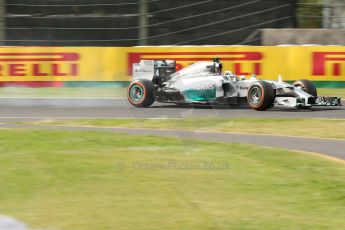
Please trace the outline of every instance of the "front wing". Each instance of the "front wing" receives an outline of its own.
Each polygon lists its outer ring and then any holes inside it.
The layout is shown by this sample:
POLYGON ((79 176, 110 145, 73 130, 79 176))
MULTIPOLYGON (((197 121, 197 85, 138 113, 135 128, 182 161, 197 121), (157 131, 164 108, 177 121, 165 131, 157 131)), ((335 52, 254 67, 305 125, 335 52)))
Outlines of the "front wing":
POLYGON ((275 106, 299 107, 323 106, 342 106, 340 97, 331 97, 317 96, 319 97, 305 99, 305 98, 285 97, 276 97, 274 103, 275 106))

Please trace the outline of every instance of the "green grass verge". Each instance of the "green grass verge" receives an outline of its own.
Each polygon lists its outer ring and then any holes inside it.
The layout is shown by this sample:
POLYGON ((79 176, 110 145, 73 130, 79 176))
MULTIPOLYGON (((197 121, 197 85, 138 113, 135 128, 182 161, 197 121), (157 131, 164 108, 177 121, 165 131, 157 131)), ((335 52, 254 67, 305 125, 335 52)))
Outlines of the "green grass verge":
MULTIPOLYGON (((69 87, 56 88, 52 87, 42 88, 13 87, 12 87, 5 87, 0 89, 0 97, 81 97, 112 98, 126 98, 126 88, 102 87, 104 88, 86 87, 75 87, 67 88, 69 87)), ((345 99, 345 89, 343 88, 334 89, 328 88, 318 88, 319 95, 326 96, 339 96, 345 99)))
POLYGON ((343 88, 318 88, 317 91, 318 91, 318 95, 323 96, 331 96, 342 97, 340 98, 345 99, 345 89, 343 88))
POLYGON ((0 213, 13 216, 29 224, 32 228, 88 230, 103 229, 181 230, 224 229, 269 229, 324 229, 341 230, 345 228, 345 168, 343 164, 306 154, 296 153, 290 151, 237 144, 214 143, 210 142, 148 136, 135 136, 95 132, 12 130, 0 130, 0 213))
POLYGON ((52 125, 63 125, 92 126, 121 127, 136 128, 172 129, 196 130, 203 131, 210 131, 233 132, 282 135, 302 136, 313 137, 332 138, 345 139, 345 119, 317 119, 303 118, 299 119, 295 118, 234 118, 231 119, 227 118, 186 118, 184 119, 110 119, 74 120, 44 121, 36 122, 33 124, 52 125))

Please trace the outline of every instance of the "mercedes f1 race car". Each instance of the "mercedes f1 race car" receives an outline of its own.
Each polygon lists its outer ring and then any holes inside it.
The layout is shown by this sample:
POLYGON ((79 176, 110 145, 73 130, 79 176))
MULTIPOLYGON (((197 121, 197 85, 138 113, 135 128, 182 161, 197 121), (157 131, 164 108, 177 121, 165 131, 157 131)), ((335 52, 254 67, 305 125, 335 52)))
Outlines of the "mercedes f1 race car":
POLYGON ((156 101, 160 102, 182 104, 186 103, 191 104, 221 104, 236 105, 248 103, 250 107, 256 110, 265 110, 274 106, 280 106, 302 108, 314 106, 341 106, 341 97, 326 97, 318 96, 316 87, 310 80, 299 80, 291 84, 282 81, 281 76, 278 76, 278 81, 258 80, 254 74, 248 80, 243 76, 238 76, 228 71, 222 72, 222 65, 216 57, 213 61, 205 61, 197 62, 176 72, 176 62, 173 60, 142 60, 138 63, 133 64, 133 79, 128 88, 128 100, 133 106, 140 107, 149 107, 156 101))

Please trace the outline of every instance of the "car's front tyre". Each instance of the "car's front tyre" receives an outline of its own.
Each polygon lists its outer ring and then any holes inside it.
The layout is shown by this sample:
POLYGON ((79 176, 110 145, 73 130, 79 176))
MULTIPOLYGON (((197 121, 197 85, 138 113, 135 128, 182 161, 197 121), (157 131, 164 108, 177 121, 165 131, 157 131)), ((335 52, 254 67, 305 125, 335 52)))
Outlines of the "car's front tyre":
POLYGON ((294 86, 300 89, 301 89, 307 93, 315 97, 317 97, 317 91, 316 87, 313 82, 303 79, 305 80, 299 80, 294 82, 293 85, 294 86))
POLYGON ((154 102, 155 101, 154 92, 154 86, 152 82, 148 80, 144 79, 140 79, 138 80, 132 81, 128 87, 127 94, 128 101, 134 106, 137 107, 147 107, 151 106, 154 102))
POLYGON ((256 110, 262 111, 267 109, 271 107, 274 103, 275 97, 275 93, 273 87, 270 83, 263 81, 260 81, 253 83, 250 87, 248 91, 247 98, 250 107, 256 110))

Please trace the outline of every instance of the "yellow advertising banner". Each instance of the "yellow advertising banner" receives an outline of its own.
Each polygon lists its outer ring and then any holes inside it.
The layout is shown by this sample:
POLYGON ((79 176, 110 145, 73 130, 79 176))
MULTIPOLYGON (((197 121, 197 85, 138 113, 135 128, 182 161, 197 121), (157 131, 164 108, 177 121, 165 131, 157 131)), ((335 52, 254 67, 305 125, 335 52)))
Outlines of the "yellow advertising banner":
POLYGON ((130 81, 132 64, 144 59, 163 59, 176 60, 177 66, 180 69, 198 61, 210 60, 214 57, 222 58, 223 70, 229 70, 239 75, 247 75, 256 74, 258 78, 275 80, 280 73, 285 81, 305 78, 315 81, 345 81, 345 46, 276 46, 272 47, 254 46, 202 46, 194 47, 162 46, 160 47, 0 47, 0 81, 5 82, 12 81, 130 81))
POLYGON ((0 81, 113 81, 128 80, 125 64, 126 62, 124 53, 122 49, 118 48, 80 47, 5 47, 0 48, 0 81))

